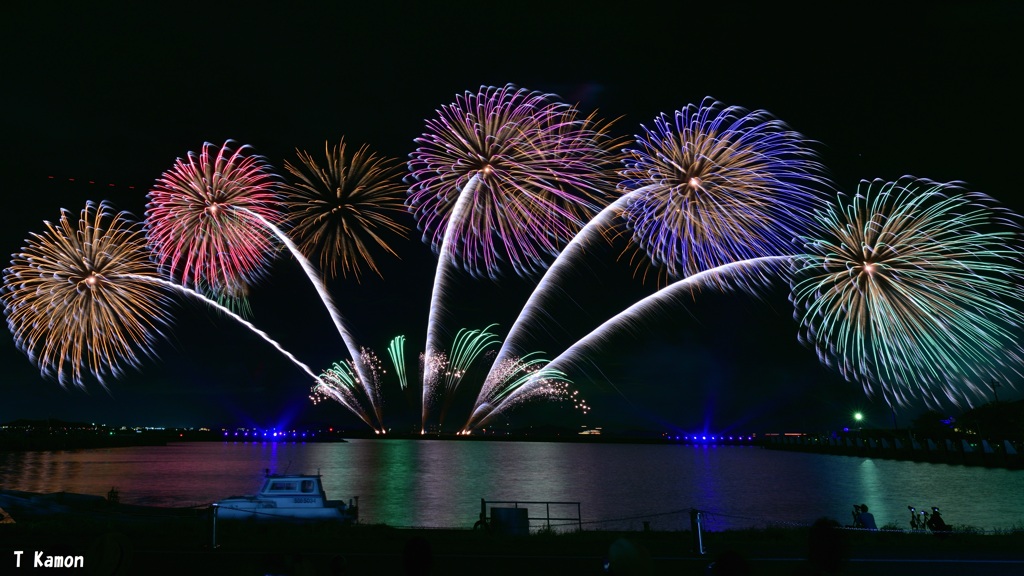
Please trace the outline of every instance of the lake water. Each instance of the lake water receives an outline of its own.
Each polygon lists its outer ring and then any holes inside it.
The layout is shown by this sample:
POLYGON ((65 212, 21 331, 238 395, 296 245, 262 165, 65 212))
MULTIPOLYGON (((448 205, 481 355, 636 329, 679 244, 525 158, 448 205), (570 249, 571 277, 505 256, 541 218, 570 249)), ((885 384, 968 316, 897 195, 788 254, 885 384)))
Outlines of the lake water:
MULTIPOLYGON (((123 502, 175 506, 207 504, 223 497, 256 492, 264 469, 279 472, 321 472, 329 498, 344 499, 360 496, 360 521, 403 527, 471 527, 478 517, 481 500, 579 502, 585 530, 642 529, 645 521, 654 530, 688 529, 690 508, 708 511, 708 530, 780 525, 808 525, 823 515, 848 524, 853 503, 867 503, 880 527, 891 522, 907 529, 910 504, 920 509, 939 505, 947 522, 988 530, 1024 527, 1024 471, 1016 471, 767 450, 757 447, 371 439, 337 443, 174 443, 164 447, 138 447, 67 451, 0 453, 0 488, 44 492, 64 491, 103 495, 116 486, 123 502)), ((574 507, 550 509, 551 516, 576 516, 574 507)), ((526 505, 532 517, 545 514, 542 505, 526 505)))

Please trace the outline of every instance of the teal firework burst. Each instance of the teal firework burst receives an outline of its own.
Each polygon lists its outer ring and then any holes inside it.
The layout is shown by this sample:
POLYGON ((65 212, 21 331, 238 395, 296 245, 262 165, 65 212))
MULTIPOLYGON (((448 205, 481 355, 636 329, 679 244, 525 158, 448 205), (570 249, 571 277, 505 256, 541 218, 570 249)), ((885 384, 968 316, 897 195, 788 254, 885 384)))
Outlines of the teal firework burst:
POLYGON ((880 389, 887 402, 903 404, 910 398, 921 398, 934 406, 944 397, 956 403, 983 395, 985 383, 1020 371, 1022 353, 1017 339, 1024 321, 1020 283, 1022 275, 1018 216, 998 207, 984 194, 964 191, 959 185, 905 177, 893 182, 863 181, 852 198, 818 212, 818 235, 802 238, 804 252, 795 257, 791 293, 802 341, 816 348, 822 361, 837 368, 847 379, 861 383, 869 394, 880 389))
POLYGON ((388 349, 388 353, 394 366, 402 390, 408 389, 408 381, 404 354, 405 336, 400 335, 393 338, 389 344, 388 349))

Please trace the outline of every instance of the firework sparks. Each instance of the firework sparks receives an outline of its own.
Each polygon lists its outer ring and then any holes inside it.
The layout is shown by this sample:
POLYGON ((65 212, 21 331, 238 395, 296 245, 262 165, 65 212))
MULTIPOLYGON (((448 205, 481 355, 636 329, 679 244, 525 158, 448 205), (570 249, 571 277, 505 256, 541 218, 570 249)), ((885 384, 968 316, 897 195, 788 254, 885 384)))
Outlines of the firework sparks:
POLYGON ((488 380, 497 376, 493 373, 503 366, 523 348, 528 326, 542 315, 543 307, 548 297, 558 286, 563 277, 572 269, 572 265, 586 253, 586 244, 595 236, 603 236, 609 231, 614 229, 617 219, 631 196, 627 195, 621 197, 602 210, 579 231, 572 239, 547 270, 537 284, 512 325, 494 360, 488 380))
POLYGON ((316 404, 325 398, 330 398, 339 403, 362 420, 378 434, 384 431, 383 424, 379 428, 374 423, 370 413, 376 413, 379 422, 380 414, 373 406, 373 398, 367 394, 369 390, 377 387, 377 383, 368 383, 361 381, 354 366, 354 362, 350 360, 337 362, 319 376, 316 383, 311 390, 310 399, 316 404), (363 404, 364 399, 371 403, 371 407, 367 408, 363 404))
POLYGON ((458 386, 462 378, 474 363, 488 347, 499 342, 497 336, 489 331, 495 325, 491 325, 481 330, 474 330, 460 329, 455 338, 445 374, 446 378, 445 389, 449 392, 453 392, 458 386))
POLYGON ((453 256, 471 275, 495 277, 503 260, 507 260, 518 274, 527 275, 544 268, 546 257, 553 256, 596 210, 610 187, 611 166, 616 162, 615 144, 607 135, 607 125, 600 125, 592 117, 581 118, 573 107, 554 101, 551 95, 509 87, 483 87, 476 93, 467 92, 450 105, 442 107, 436 119, 427 121, 427 132, 415 141, 420 145, 408 161, 412 183, 407 201, 427 239, 440 252, 428 322, 422 416, 426 420, 432 395, 430 361, 437 347, 440 302, 453 256))
MULTIPOLYGON (((296 259, 312 284, 319 296, 352 358, 357 359, 361 358, 361 353, 343 318, 334 303, 318 272, 288 236, 276 226, 258 213, 250 214, 264 227, 275 235, 296 259)), ((355 367, 363 382, 369 382, 373 379, 371 374, 364 371, 366 365, 362 362, 356 362, 355 367)), ((248 209, 238 208, 243 212, 248 209)))
POLYGON ((57 224, 46 222, 46 232, 33 235, 21 252, 13 255, 10 267, 4 271, 3 303, 8 325, 16 343, 40 369, 43 376, 54 377, 63 387, 69 383, 84 388, 84 376, 91 375, 104 386, 106 377, 120 377, 127 366, 138 368, 143 357, 154 357, 153 346, 171 320, 166 295, 158 286, 145 279, 157 277, 141 229, 126 212, 115 213, 107 203, 88 202, 76 222, 68 211, 63 210, 57 224))
POLYGON ((285 349, 268 335, 234 311, 221 303, 208 297, 202 293, 174 283, 162 278, 154 278, 138 276, 133 276, 129 278, 141 281, 150 282, 195 299, 214 309, 228 317, 238 322, 263 339, 280 352, 313 379, 317 380, 317 375, 306 365, 285 349))
POLYGON ((1018 217, 997 207, 986 195, 965 192, 958 186, 905 177, 895 182, 861 182, 856 195, 819 213, 820 229, 803 239, 804 253, 795 258, 791 294, 803 341, 815 347, 823 363, 835 365, 847 379, 860 382, 868 394, 879 387, 887 401, 901 404, 915 396, 937 405, 941 396, 954 402, 984 395, 978 386, 1011 371, 1019 374, 1022 353, 1015 337, 1024 322, 1020 284, 1024 272, 1021 268, 1018 217))
POLYGON ((198 300, 240 323, 264 339, 316 381, 317 375, 263 332, 227 307, 197 291, 159 277, 141 229, 125 211, 115 214, 106 202, 90 203, 82 210, 76 226, 68 212, 64 210, 57 224, 46 223, 47 232, 34 235, 28 246, 13 256, 11 267, 4 271, 3 300, 9 327, 18 345, 39 367, 44 376, 55 377, 63 387, 69 383, 84 388, 84 378, 90 374, 106 388, 106 378, 122 376, 126 366, 138 368, 143 357, 155 357, 153 346, 170 322, 167 293, 175 292, 198 300))
POLYGON ((217 286, 211 286, 200 280, 197 292, 208 295, 219 304, 229 309, 233 312, 243 317, 248 317, 252 316, 252 310, 249 299, 250 291, 250 285, 239 280, 235 279, 228 284, 224 284, 217 286))
MULTIPOLYGON (((436 268, 427 325, 427 345, 423 355, 422 398, 422 431, 425 431, 427 420, 436 391, 435 387, 439 380, 437 368, 448 363, 444 354, 436 351, 437 341, 440 337, 440 325, 442 313, 442 298, 447 288, 451 270, 448 264, 448 255, 452 237, 445 234, 438 264, 436 268)), ((453 218, 458 218, 464 210, 472 193, 479 184, 480 175, 476 174, 471 179, 466 189, 459 199, 453 212, 453 218)))
POLYGON ((605 322, 572 345, 548 363, 546 369, 562 372, 563 367, 578 364, 587 352, 607 341, 615 332, 624 328, 635 327, 663 313, 668 307, 679 306, 683 296, 692 297, 695 293, 705 289, 713 289, 719 291, 739 291, 756 295, 784 272, 793 257, 787 256, 772 256, 731 263, 697 273, 674 283, 637 302, 605 322))
POLYGON ((654 129, 643 128, 645 134, 636 136, 637 148, 628 150, 619 191, 633 193, 623 215, 632 231, 632 242, 671 278, 677 279, 738 260, 793 253, 792 240, 809 228, 814 210, 825 203, 818 190, 828 185, 808 141, 763 110, 750 112, 738 107, 727 107, 707 97, 700 105, 690 105, 674 114, 673 120, 663 114, 654 120, 654 129))
POLYGON ((389 344, 388 349, 388 353, 394 367, 399 380, 399 384, 402 390, 408 389, 408 383, 404 353, 405 336, 396 336, 389 344))
POLYGON ((455 338, 447 364, 442 377, 445 402, 440 414, 439 427, 443 427, 445 416, 456 391, 466 375, 473 365, 489 347, 500 341, 497 336, 489 331, 494 325, 492 325, 482 330, 474 330, 460 329, 455 338))
POLYGON ((319 255, 320 268, 336 278, 339 270, 344 278, 351 274, 359 281, 363 264, 379 276, 380 272, 371 254, 371 246, 375 245, 394 256, 398 256, 387 242, 387 235, 407 236, 408 229, 394 217, 405 213, 404 197, 405 189, 398 178, 401 168, 401 163, 374 155, 364 144, 350 158, 346 156, 346 144, 342 141, 338 146, 329 149, 325 143, 326 163, 323 167, 308 152, 298 151, 299 164, 285 163, 285 168, 295 179, 293 184, 285 186, 290 233, 297 241, 302 252, 308 255, 319 255))
POLYGON ((206 287, 226 296, 237 292, 240 285, 250 284, 262 275, 275 249, 270 232, 256 221, 258 215, 273 223, 279 220, 280 202, 275 187, 279 181, 262 157, 251 154, 248 145, 233 149, 234 143, 229 141, 213 153, 211 143, 204 143, 200 154, 189 152, 186 159, 178 158, 173 167, 161 176, 149 193, 146 214, 147 236, 159 266, 175 280, 191 288, 202 289, 206 287))
POLYGON ((492 418, 513 408, 534 400, 565 401, 572 402, 574 407, 585 414, 590 410, 589 406, 572 387, 572 383, 563 372, 551 367, 548 361, 532 353, 520 357, 510 358, 496 364, 496 369, 492 370, 482 387, 476 404, 462 431, 463 434, 483 426, 492 418))
POLYGON ((385 432, 383 412, 383 402, 381 386, 382 376, 385 372, 382 362, 375 352, 367 348, 363 348, 359 356, 359 363, 363 368, 355 372, 359 374, 366 374, 361 380, 367 399, 376 417, 380 434, 385 432))
POLYGON ((371 382, 372 375, 364 372, 364 364, 360 361, 360 351, 316 270, 293 241, 275 224, 281 217, 282 202, 274 188, 279 182, 262 157, 249 154, 246 145, 234 151, 228 141, 211 160, 210 144, 204 144, 201 155, 189 153, 187 162, 179 158, 173 169, 165 173, 150 193, 147 214, 149 240, 161 266, 199 288, 209 286, 218 300, 237 293, 261 273, 274 250, 273 239, 279 240, 297 260, 316 290, 343 340, 362 382, 371 382))

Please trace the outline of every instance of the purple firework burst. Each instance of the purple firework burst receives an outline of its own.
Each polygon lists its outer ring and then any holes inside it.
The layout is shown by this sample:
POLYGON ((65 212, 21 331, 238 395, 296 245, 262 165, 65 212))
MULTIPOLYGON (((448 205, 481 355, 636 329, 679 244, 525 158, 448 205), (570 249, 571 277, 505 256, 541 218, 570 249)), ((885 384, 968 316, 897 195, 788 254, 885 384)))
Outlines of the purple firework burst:
POLYGON ((546 267, 546 260, 558 252, 613 191, 614 168, 621 156, 615 151, 621 144, 608 136, 609 124, 597 122, 594 116, 581 117, 574 107, 556 101, 553 95, 508 86, 482 87, 477 93, 465 92, 453 104, 441 107, 436 118, 427 121, 427 131, 415 141, 419 146, 408 161, 411 183, 407 202, 426 240, 438 251, 446 233, 451 235, 451 253, 464 269, 476 276, 496 276, 503 263, 508 262, 519 275, 529 275, 546 267), (450 218, 459 196, 474 176, 479 178, 462 218, 453 223, 450 218))
POLYGON ((628 149, 620 191, 634 194, 624 213, 635 245, 671 278, 680 278, 738 260, 792 253, 794 239, 807 229, 815 209, 824 205, 823 188, 830 188, 808 140, 763 110, 751 112, 735 106, 726 107, 708 97, 698 105, 689 105, 669 118, 665 113, 654 119, 654 129, 643 128, 645 134, 636 136, 637 149, 628 149))

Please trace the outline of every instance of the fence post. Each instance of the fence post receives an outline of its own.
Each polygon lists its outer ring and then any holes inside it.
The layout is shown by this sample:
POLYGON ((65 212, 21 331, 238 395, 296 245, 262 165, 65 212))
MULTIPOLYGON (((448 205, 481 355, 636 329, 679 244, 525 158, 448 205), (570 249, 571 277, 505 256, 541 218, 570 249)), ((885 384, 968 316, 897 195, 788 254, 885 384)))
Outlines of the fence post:
POLYGON ((703 533, 704 517, 703 512, 696 509, 690 509, 691 538, 694 550, 697 554, 702 556, 706 554, 706 550, 703 539, 703 533))
POLYGON ((219 507, 215 502, 212 506, 212 548, 215 549, 218 547, 217 540, 217 515, 219 507))

